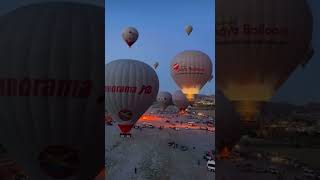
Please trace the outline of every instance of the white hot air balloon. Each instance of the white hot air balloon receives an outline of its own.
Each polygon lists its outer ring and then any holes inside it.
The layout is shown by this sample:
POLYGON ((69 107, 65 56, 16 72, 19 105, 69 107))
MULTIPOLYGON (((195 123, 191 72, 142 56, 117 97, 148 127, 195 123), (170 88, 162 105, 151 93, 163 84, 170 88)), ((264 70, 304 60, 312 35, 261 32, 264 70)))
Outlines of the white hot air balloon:
POLYGON ((172 96, 170 92, 165 91, 161 91, 161 93, 160 91, 157 97, 157 101, 160 103, 160 107, 163 112, 168 106, 172 104, 172 96))
POLYGON ((179 86, 183 93, 187 95, 188 100, 192 103, 194 101, 194 97, 209 80, 212 73, 212 64, 211 60, 208 55, 200 51, 188 50, 189 51, 184 51, 180 53, 174 57, 171 63, 171 75, 175 82, 179 86))
POLYGON ((0 17, 0 99, 0 141, 12 156, 31 179, 43 180, 62 179, 74 180, 93 179, 104 166, 104 108, 103 99, 104 93, 103 89, 104 85, 104 11, 103 7, 74 3, 40 3, 21 7, 0 17))
POLYGON ((186 94, 183 94, 181 90, 178 90, 174 92, 172 96, 172 100, 174 105, 178 107, 180 111, 185 111, 185 110, 190 104, 188 100, 185 95, 186 94))
POLYGON ((122 37, 125 42, 126 42, 129 47, 131 47, 137 40, 139 36, 139 34, 136 28, 132 27, 127 27, 127 29, 126 27, 122 33, 122 37))
POLYGON ((159 65, 158 61, 157 63, 156 61, 153 65, 154 69, 158 69, 157 68, 159 65))
POLYGON ((131 129, 138 120, 143 113, 149 108, 156 99, 159 89, 159 82, 158 77, 156 73, 152 67, 143 62, 135 60, 125 59, 111 61, 106 67, 105 74, 105 99, 108 112, 112 115, 113 119, 118 122, 118 125, 121 131, 121 135, 128 135, 131 129))
POLYGON ((186 29, 184 29, 188 36, 190 35, 193 30, 193 27, 190 25, 188 25, 184 28, 186 29))

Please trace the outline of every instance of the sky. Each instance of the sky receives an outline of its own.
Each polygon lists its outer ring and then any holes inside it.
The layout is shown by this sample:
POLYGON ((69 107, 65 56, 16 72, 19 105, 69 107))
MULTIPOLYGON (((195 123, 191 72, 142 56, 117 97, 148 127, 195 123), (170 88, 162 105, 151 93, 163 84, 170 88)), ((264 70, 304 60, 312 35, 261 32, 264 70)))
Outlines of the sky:
MULTIPOLYGON (((117 59, 134 59, 142 61, 152 66, 155 62, 159 62, 159 66, 156 71, 157 71, 160 83, 160 91, 167 91, 172 92, 179 89, 171 77, 170 72, 170 63, 174 56, 180 52, 186 50, 199 50, 209 55, 214 65, 215 59, 215 47, 214 43, 215 29, 215 6, 213 0, 156 0, 106 0, 106 38, 106 63, 110 62, 117 59), (134 26, 139 32, 139 38, 135 44, 130 48, 126 45, 121 36, 123 29, 129 26, 134 26), (188 37, 184 31, 184 27, 190 24, 194 27, 191 35, 188 37)), ((210 94, 214 94, 215 90, 215 83, 214 80, 204 86, 200 93, 210 94)))
POLYGON ((308 0, 313 16, 313 38, 312 42, 313 48, 315 52, 312 58, 309 63, 304 69, 298 67, 296 70, 290 77, 282 86, 274 97, 273 101, 287 102, 300 105, 310 102, 320 102, 320 32, 320 10, 319 12, 320 4, 320 0, 308 0))

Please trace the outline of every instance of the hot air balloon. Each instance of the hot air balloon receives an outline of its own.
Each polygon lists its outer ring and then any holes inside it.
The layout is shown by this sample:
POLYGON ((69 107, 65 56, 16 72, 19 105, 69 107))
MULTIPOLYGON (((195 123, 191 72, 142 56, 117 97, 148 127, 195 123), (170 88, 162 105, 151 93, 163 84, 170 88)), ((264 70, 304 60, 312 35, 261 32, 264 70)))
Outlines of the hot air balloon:
POLYGON ((181 112, 185 111, 186 109, 190 104, 187 98, 186 98, 185 94, 183 94, 181 90, 178 90, 174 92, 172 96, 172 98, 173 104, 177 106, 181 112))
POLYGON ((0 141, 6 148, 12 157, 26 172, 30 179, 65 179, 72 180, 93 179, 104 166, 104 104, 100 100, 104 95, 103 87, 104 83, 104 8, 92 5, 72 3, 42 3, 25 6, 14 10, 0 17, 0 99, 0 141))
POLYGON ((301 64, 305 64, 312 55, 312 49, 310 45, 312 36, 312 16, 306 0, 262 0, 258 2, 250 0, 237 1, 237 0, 216 0, 217 15, 216 37, 217 65, 217 86, 234 105, 240 114, 243 121, 243 126, 249 129, 254 128, 257 124, 255 119, 264 103, 268 101, 288 78, 291 73, 301 64))
POLYGON ((239 142, 241 136, 240 135, 240 119, 239 115, 235 110, 230 101, 225 97, 223 93, 218 90, 216 92, 216 98, 215 100, 217 105, 215 111, 216 127, 217 132, 215 136, 215 144, 220 156, 224 157, 228 157, 235 144, 239 142))
POLYGON ((107 108, 113 119, 118 122, 118 125, 121 131, 120 136, 130 136, 130 131, 134 125, 138 120, 143 113, 149 108, 156 99, 159 89, 159 82, 158 77, 156 73, 152 67, 143 62, 135 60, 125 59, 119 59, 111 62, 107 64, 105 72, 105 99, 107 108))
POLYGON ((185 28, 185 31, 187 34, 189 36, 193 30, 193 27, 191 25, 187 25, 185 28))
POLYGON ((209 80, 212 73, 212 64, 211 60, 208 55, 200 51, 188 50, 189 51, 184 51, 175 56, 171 63, 171 75, 176 83, 181 89, 183 93, 187 95, 188 100, 192 103, 194 101, 194 97, 209 80))
POLYGON ((158 93, 157 100, 160 104, 160 109, 163 111, 170 105, 173 103, 172 100, 172 96, 170 92, 164 91, 162 91, 158 93))
POLYGON ((125 42, 126 42, 129 47, 130 47, 135 43, 139 36, 139 34, 137 30, 138 29, 136 29, 133 27, 127 27, 127 29, 126 27, 122 33, 122 37, 125 42))
POLYGON ((153 64, 154 70, 155 68, 156 70, 159 65, 159 63, 157 62, 153 64))
POLYGON ((210 83, 212 81, 213 77, 213 75, 211 75, 209 81, 210 83))

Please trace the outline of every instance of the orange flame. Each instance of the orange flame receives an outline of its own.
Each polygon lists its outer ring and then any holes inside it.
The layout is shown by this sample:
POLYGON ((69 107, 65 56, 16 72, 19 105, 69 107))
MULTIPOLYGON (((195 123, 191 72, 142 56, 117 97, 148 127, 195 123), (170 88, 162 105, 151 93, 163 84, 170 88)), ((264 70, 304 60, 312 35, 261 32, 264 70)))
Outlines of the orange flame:
POLYGON ((230 156, 230 152, 229 148, 225 146, 223 149, 222 147, 222 149, 218 156, 220 157, 218 158, 224 159, 228 158, 230 156))
POLYGON ((161 117, 153 115, 142 115, 139 119, 139 121, 155 121, 161 119, 161 117))

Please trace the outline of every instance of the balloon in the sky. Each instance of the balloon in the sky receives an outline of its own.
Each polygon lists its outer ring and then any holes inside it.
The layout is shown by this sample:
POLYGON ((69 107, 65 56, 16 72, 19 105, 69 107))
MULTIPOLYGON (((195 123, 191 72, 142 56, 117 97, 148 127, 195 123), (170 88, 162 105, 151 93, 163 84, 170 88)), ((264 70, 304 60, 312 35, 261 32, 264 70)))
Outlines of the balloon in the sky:
POLYGON ((283 83, 287 80, 289 76, 300 64, 304 64, 309 60, 312 55, 311 41, 312 37, 312 16, 306 0, 262 0, 258 1, 246 0, 217 0, 216 3, 217 8, 216 45, 217 58, 219 62, 217 64, 217 86, 235 106, 245 123, 254 122, 261 106, 271 98, 283 83))
POLYGON ((209 81, 210 83, 212 81, 213 77, 213 75, 211 75, 209 81))
POLYGON ((176 83, 181 89, 184 94, 186 94, 189 101, 192 102, 194 101, 194 97, 209 80, 212 73, 212 63, 210 57, 206 54, 200 51, 188 50, 189 51, 184 51, 175 56, 171 63, 171 75, 176 83))
POLYGON ((104 8, 91 5, 60 2, 62 3, 40 3, 21 7, 0 17, 0 99, 0 141, 6 148, 10 154, 32 179, 44 179, 49 180, 58 178, 72 180, 93 179, 100 169, 104 168, 104 128, 103 115, 104 105, 102 101, 104 94, 103 88, 104 84, 104 8))
POLYGON ((190 104, 188 100, 185 95, 186 94, 183 94, 181 90, 179 90, 175 91, 172 95, 172 98, 173 104, 177 106, 178 107, 180 111, 184 111, 190 104))
POLYGON ((184 29, 188 36, 190 35, 193 30, 193 27, 190 25, 188 25, 184 28, 186 29, 184 29))
POLYGON ((153 65, 154 69, 158 69, 157 68, 159 65, 158 61, 157 63, 156 61, 153 65))
POLYGON ((113 119, 118 122, 118 125, 122 133, 125 134, 129 133, 131 129, 138 120, 143 113, 149 108, 156 99, 158 93, 159 87, 159 82, 158 77, 156 73, 152 67, 143 62, 135 60, 125 59, 111 61, 106 67, 105 74, 105 99, 108 112, 112 115, 113 119))
POLYGON ((164 91, 162 91, 158 93, 157 100, 160 104, 160 106, 161 110, 165 110, 169 105, 173 104, 172 100, 172 96, 170 92, 164 91))
POLYGON ((125 42, 126 42, 129 47, 131 47, 137 40, 139 36, 139 34, 136 28, 132 27, 127 27, 127 29, 126 27, 122 33, 122 37, 125 42))

